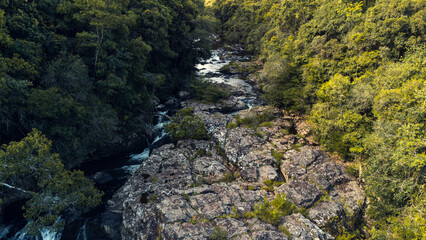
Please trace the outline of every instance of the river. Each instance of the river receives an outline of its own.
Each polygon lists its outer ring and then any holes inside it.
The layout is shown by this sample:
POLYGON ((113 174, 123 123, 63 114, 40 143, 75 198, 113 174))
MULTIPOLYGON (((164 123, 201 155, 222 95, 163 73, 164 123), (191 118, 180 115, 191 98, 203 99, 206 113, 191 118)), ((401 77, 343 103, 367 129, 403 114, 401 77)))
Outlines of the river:
MULTIPOLYGON (((147 140, 146 147, 142 152, 129 154, 101 159, 101 161, 94 161, 84 164, 81 168, 85 173, 89 177, 96 180, 98 188, 106 193, 103 198, 104 203, 108 201, 112 196, 125 182, 129 177, 140 165, 143 161, 149 157, 151 150, 171 141, 170 137, 164 132, 164 125, 168 123, 167 115, 177 109, 166 109, 165 111, 157 112, 152 129, 155 139, 151 142, 147 140)), ((39 235, 35 237, 26 235, 24 229, 28 223, 22 217, 22 212, 19 207, 23 202, 19 202, 8 211, 6 211, 6 224, 0 226, 0 239, 15 240, 76 240, 99 239, 108 239, 101 227, 101 216, 105 208, 104 204, 79 217, 71 219, 66 216, 62 216, 58 221, 66 221, 65 227, 58 229, 42 229, 39 235)), ((242 93, 237 97, 249 108, 260 103, 261 101, 258 94, 254 91, 252 86, 234 74, 224 74, 219 71, 222 67, 234 61, 249 61, 248 57, 243 54, 244 49, 237 47, 231 53, 223 49, 212 50, 211 58, 204 61, 196 66, 198 75, 207 79, 215 83, 224 84, 242 89, 242 93)))

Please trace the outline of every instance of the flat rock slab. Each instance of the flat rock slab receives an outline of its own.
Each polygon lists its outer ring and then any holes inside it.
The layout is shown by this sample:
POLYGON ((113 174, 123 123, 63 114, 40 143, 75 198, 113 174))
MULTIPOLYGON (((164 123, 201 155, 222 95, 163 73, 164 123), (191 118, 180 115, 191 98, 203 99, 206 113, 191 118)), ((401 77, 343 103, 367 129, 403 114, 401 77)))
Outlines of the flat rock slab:
POLYGON ((308 141, 302 136, 310 133, 309 126, 295 116, 287 116, 277 109, 262 107, 241 111, 240 118, 261 114, 265 111, 277 118, 265 126, 255 129, 240 127, 228 129, 227 125, 236 119, 226 111, 237 111, 248 107, 235 95, 219 104, 209 104, 188 100, 181 104, 186 107, 193 107, 195 113, 203 120, 211 137, 209 141, 185 140, 155 148, 149 157, 107 204, 107 209, 103 220, 104 228, 112 239, 208 239, 215 234, 222 233, 228 238, 245 240, 288 239, 304 240, 315 239, 334 239, 332 235, 338 232, 338 227, 346 227, 348 222, 356 222, 362 216, 365 205, 365 195, 355 180, 347 175, 343 167, 334 161, 319 147, 309 145, 308 141), (306 216, 299 213, 281 217, 279 225, 274 226, 256 217, 247 217, 244 213, 253 212, 266 199, 273 200, 278 194, 284 194, 299 208, 306 208, 306 216))

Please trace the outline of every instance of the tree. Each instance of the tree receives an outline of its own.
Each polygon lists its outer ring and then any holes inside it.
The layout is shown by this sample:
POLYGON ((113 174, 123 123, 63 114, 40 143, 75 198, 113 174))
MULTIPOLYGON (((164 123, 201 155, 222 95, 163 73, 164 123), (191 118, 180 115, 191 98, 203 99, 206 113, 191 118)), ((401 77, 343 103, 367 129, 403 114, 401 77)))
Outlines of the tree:
POLYGON ((50 226, 57 227, 61 223, 56 221, 61 213, 68 212, 74 212, 94 207, 98 205, 101 201, 102 193, 95 188, 93 182, 85 177, 81 171, 73 171, 65 170, 63 165, 60 160, 59 155, 51 152, 52 142, 45 137, 40 131, 33 129, 34 130, 19 142, 11 142, 7 145, 3 145, 0 149, 0 186, 12 190, 12 194, 23 193, 31 199, 27 201, 25 208, 25 216, 28 220, 32 220, 30 225, 28 231, 35 234, 39 228, 43 226, 50 226))
POLYGON ((177 112, 175 116, 171 118, 172 122, 165 126, 166 132, 171 135, 174 139, 178 140, 185 139, 194 139, 201 140, 208 139, 209 137, 204 123, 200 117, 194 114, 193 108, 184 108, 177 112))

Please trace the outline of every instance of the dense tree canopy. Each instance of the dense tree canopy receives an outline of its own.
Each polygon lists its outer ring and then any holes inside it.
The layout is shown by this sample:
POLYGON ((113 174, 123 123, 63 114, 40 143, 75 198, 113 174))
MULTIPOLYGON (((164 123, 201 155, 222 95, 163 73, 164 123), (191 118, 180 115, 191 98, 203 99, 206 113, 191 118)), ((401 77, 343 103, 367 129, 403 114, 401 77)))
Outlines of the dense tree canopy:
POLYGON ((75 166, 85 160, 94 150, 125 138, 135 132, 143 132, 146 125, 150 121, 151 101, 153 97, 165 98, 183 86, 189 86, 188 80, 198 59, 209 54, 205 24, 211 20, 202 16, 204 4, 201 0, 170 1, 160 0, 143 1, 139 0, 100 0, 92 1, 74 0, 70 1, 60 0, 27 1, 23 0, 9 0, 0 2, 0 128, 0 143, 4 144, 12 140, 19 140, 35 127, 52 139, 54 151, 60 153, 66 166, 75 166))
POLYGON ((212 4, 216 17, 222 21, 222 37, 225 41, 243 44, 250 50, 266 59, 260 82, 267 101, 271 104, 307 114, 315 126, 316 136, 320 143, 332 152, 336 152, 347 161, 352 161, 356 168, 360 167, 360 178, 364 180, 369 202, 368 214, 374 220, 372 237, 378 239, 425 239, 424 220, 426 216, 425 202, 426 144, 426 83, 426 2, 414 0, 397 1, 393 0, 358 1, 346 0, 247 0, 241 1, 217 0, 212 4))
POLYGON ((65 211, 72 211, 83 210, 100 204, 102 194, 94 188, 94 183, 84 177, 83 172, 79 171, 69 171, 64 169, 64 166, 59 159, 59 155, 51 152, 52 143, 38 130, 34 130, 19 142, 12 142, 7 145, 3 145, 0 149, 0 186, 7 188, 1 194, 12 194, 17 191, 24 194, 30 198, 25 207, 25 217, 30 220, 33 220, 29 230, 35 233, 39 226, 47 226, 61 223, 57 221, 59 214, 65 211))
POLYGON ((194 68, 200 57, 209 56, 209 23, 213 19, 204 15, 204 1, 197 0, 1 0, 0 5, 0 145, 4 144, 0 150, 0 193, 7 191, 8 197, 0 196, 5 200, 12 201, 21 198, 30 198, 26 206, 26 218, 34 220, 35 230, 39 225, 52 225, 61 212, 95 206, 100 200, 100 193, 93 188, 93 183, 84 178, 82 172, 67 171, 87 160, 95 150, 126 142, 132 135, 142 136, 151 120, 152 99, 166 99, 179 90, 190 86, 194 68))

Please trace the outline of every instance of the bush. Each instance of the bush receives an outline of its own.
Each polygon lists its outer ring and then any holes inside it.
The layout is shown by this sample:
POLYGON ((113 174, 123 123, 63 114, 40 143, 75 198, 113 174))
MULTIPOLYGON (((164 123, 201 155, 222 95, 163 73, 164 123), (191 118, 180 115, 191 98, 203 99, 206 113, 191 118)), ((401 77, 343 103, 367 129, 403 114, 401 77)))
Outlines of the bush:
POLYGON ((226 99, 231 95, 228 89, 224 87, 222 87, 209 81, 202 79, 196 79, 190 86, 191 96, 192 94, 193 99, 199 100, 203 102, 212 103, 217 103, 224 99, 226 99))
POLYGON ((284 155, 282 153, 278 152, 274 149, 271 149, 271 153, 274 158, 275 158, 278 165, 280 165, 283 159, 284 159, 284 155))
POLYGON ((227 129, 233 129, 238 127, 237 123, 236 122, 232 122, 227 124, 227 129))
POLYGON ((190 139, 203 140, 209 138, 206 128, 203 122, 200 117, 195 115, 192 108, 185 108, 177 112, 175 116, 171 118, 172 122, 165 126, 166 132, 176 140, 186 139, 190 139))
POLYGON ((227 232, 221 228, 217 227, 214 232, 210 235, 209 240, 226 240, 227 238, 227 232))
POLYGON ((220 179, 215 182, 219 182, 217 183, 222 182, 223 182, 227 183, 235 181, 236 179, 233 173, 229 172, 230 173, 227 173, 220 179))
POLYGON ((280 224, 280 219, 282 216, 286 216, 298 211, 297 207, 291 201, 287 199, 285 194, 278 194, 274 200, 270 201, 269 202, 266 198, 262 203, 255 206, 254 214, 264 222, 269 223, 276 226, 280 224))
POLYGON ((237 115, 237 125, 240 126, 248 127, 254 129, 258 128, 259 126, 262 127, 269 127, 273 126, 273 124, 269 122, 273 120, 276 118, 271 110, 265 110, 265 111, 259 114, 251 115, 241 118, 237 115))

